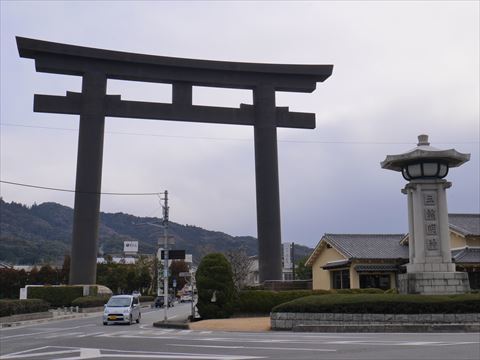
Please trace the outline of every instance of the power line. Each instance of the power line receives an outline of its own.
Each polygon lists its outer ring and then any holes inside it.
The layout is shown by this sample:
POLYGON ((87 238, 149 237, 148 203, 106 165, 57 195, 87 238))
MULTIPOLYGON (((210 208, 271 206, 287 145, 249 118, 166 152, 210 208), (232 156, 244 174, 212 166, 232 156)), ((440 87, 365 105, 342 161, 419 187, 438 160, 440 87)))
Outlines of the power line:
POLYGON ((3 183, 11 185, 26 187, 39 189, 57 191, 75 193, 86 194, 105 195, 128 196, 145 196, 158 195, 162 192, 144 193, 130 193, 108 192, 95 192, 79 191, 68 189, 55 188, 29 184, 0 180, 0 183, 3 183))
MULTIPOLYGON (((386 141, 382 142, 366 141, 350 141, 328 140, 285 140, 279 139, 278 142, 283 143, 295 143, 328 144, 341 144, 364 145, 407 145, 416 144, 412 141, 408 142, 398 142, 386 141)), ((252 141, 252 139, 242 138, 209 137, 194 136, 174 135, 143 133, 139 133, 116 131, 105 131, 106 134, 137 136, 160 137, 169 138, 192 139, 226 141, 252 141)), ((0 123, 0 126, 15 127, 34 128, 50 130, 54 130, 78 132, 78 129, 74 128, 64 128, 30 125, 6 123, 0 123)), ((479 139, 473 141, 435 142, 438 144, 476 144, 480 143, 479 139)))

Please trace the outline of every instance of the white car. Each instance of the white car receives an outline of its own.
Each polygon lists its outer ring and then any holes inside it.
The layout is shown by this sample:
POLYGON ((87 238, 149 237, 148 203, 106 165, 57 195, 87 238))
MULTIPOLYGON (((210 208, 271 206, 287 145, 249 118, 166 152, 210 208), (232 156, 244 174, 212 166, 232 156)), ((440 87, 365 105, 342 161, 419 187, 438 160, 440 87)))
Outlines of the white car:
POLYGON ((141 317, 139 298, 137 296, 129 295, 117 295, 111 297, 105 306, 103 316, 103 324, 106 325, 110 323, 125 323, 132 324, 134 320, 139 324, 141 317))

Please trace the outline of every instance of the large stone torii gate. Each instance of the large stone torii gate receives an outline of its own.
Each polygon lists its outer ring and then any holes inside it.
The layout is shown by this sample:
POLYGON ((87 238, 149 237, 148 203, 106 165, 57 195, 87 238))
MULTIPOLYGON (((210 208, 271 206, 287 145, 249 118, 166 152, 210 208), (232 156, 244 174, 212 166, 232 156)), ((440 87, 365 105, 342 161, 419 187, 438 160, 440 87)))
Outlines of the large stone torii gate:
POLYGON ((314 129, 315 125, 315 114, 290 112, 288 107, 275 107, 275 91, 312 93, 315 89, 317 82, 323 82, 331 75, 334 65, 290 65, 245 63, 174 58, 105 50, 16 37, 20 57, 35 59, 36 71, 41 72, 82 76, 82 93, 67 92, 66 96, 34 95, 34 112, 80 115, 76 181, 70 279, 70 284, 94 284, 96 280, 96 259, 98 247, 98 232, 105 116, 116 117, 184 121, 254 126, 255 167, 260 281, 281 279, 281 238, 276 127, 314 129), (107 79, 113 79, 172 84, 172 104, 121 100, 120 95, 106 95, 107 79), (241 104, 239 108, 228 108, 192 105, 192 86, 199 86, 249 89, 253 90, 253 106, 241 104))

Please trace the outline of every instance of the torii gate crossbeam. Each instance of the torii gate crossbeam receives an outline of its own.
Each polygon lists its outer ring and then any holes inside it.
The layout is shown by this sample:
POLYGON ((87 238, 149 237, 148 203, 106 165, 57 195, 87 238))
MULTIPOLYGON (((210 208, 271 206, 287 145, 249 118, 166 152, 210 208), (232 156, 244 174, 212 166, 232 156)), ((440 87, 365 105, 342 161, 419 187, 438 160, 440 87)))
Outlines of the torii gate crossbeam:
POLYGON ((315 91, 316 83, 325 81, 332 73, 333 65, 290 65, 243 63, 175 58, 105 50, 17 37, 17 44, 20 56, 34 59, 37 72, 82 76, 82 93, 67 92, 66 96, 34 95, 34 112, 41 112, 80 115, 80 123, 78 148, 70 279, 70 284, 94 284, 96 280, 96 259, 98 247, 98 232, 105 116, 118 117, 245 125, 254 125, 255 164, 260 281, 281 279, 281 237, 276 127, 314 129, 315 125, 315 115, 310 113, 290 112, 287 107, 275 107, 275 91, 302 92, 309 93, 315 91), (146 82, 167 83, 172 85, 172 104, 121 100, 120 95, 106 95, 107 79, 116 79, 146 82), (253 90, 253 106, 241 104, 239 108, 228 108, 192 105, 192 86, 202 86, 247 89, 253 90))

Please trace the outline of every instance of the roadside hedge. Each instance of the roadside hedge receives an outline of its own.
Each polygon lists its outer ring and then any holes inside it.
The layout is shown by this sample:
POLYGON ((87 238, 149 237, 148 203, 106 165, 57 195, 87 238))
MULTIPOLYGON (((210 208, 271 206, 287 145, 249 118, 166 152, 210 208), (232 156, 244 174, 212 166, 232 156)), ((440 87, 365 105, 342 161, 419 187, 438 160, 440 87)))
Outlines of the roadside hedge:
POLYGON ((28 299, 24 300, 12 299, 0 299, 0 317, 20 314, 49 311, 48 310, 51 305, 43 300, 37 299, 28 299))
POLYGON ((417 295, 383 294, 331 294, 320 296, 316 295, 296 299, 274 307, 271 312, 326 313, 377 313, 400 314, 417 314, 426 313, 430 314, 441 313, 480 313, 480 294, 444 295, 417 295))
POLYGON ((108 301, 110 297, 108 296, 84 296, 76 298, 72 301, 71 306, 77 306, 80 308, 101 307, 108 302, 108 301))
POLYGON ((259 290, 244 290, 239 292, 235 303, 235 313, 240 314, 269 314, 275 306, 300 298, 315 295, 326 295, 339 293, 344 294, 383 294, 384 290, 373 288, 369 288, 367 289, 350 289, 328 290, 301 290, 281 291, 259 290))
POLYGON ((236 313, 259 314, 269 314, 274 307, 283 303, 291 301, 295 299, 313 295, 316 294, 318 295, 323 294, 330 294, 330 291, 326 290, 319 290, 315 291, 309 290, 281 291, 257 290, 245 290, 239 292, 234 307, 236 313))
POLYGON ((41 287, 29 287, 27 295, 28 299, 40 299, 44 300, 49 303, 52 307, 56 307, 71 306, 73 300, 83 296, 83 286, 43 286, 41 287))
MULTIPOLYGON (((77 306, 81 308, 101 307, 107 303, 110 298, 110 295, 104 296, 100 296, 82 296, 75 299, 71 302, 71 306, 77 306)), ((140 296, 139 299, 140 303, 154 301, 154 296, 140 296)))

